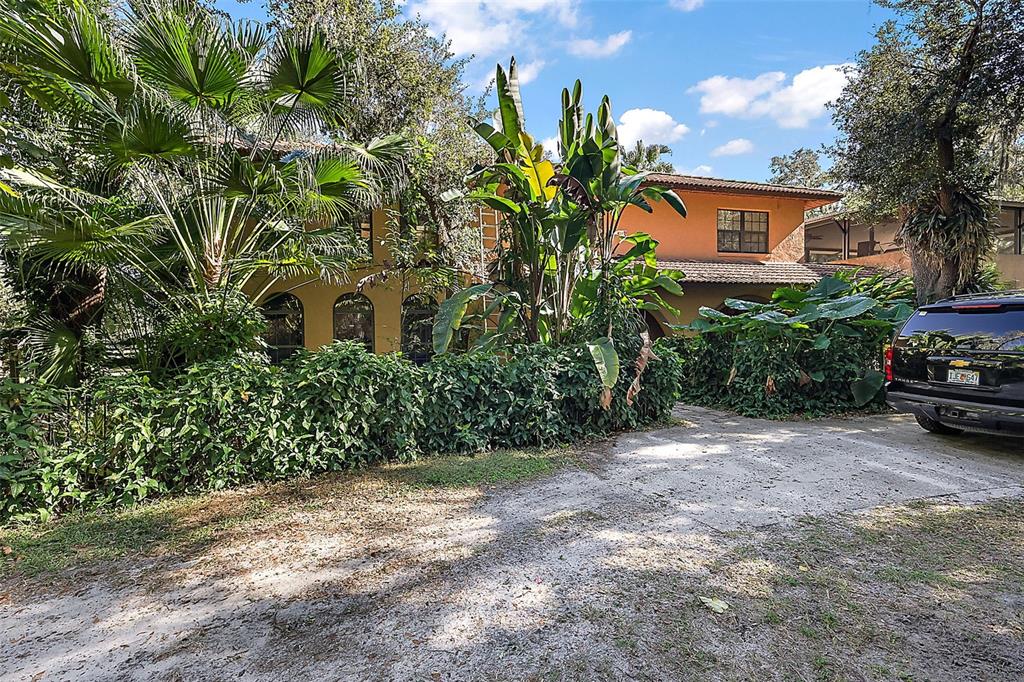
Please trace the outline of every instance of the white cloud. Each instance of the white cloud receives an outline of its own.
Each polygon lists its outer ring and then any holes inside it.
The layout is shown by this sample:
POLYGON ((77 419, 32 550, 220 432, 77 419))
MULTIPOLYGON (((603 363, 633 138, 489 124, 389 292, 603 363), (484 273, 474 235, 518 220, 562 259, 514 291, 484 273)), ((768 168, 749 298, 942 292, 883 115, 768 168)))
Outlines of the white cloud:
POLYGON ((839 64, 809 68, 795 75, 790 83, 786 84, 786 74, 778 71, 763 73, 752 79, 717 75, 702 81, 689 89, 689 93, 700 94, 700 112, 705 113, 715 113, 744 118, 771 117, 783 128, 802 128, 825 113, 826 104, 836 99, 840 94, 847 81, 846 67, 850 64, 839 64))
POLYGON ((753 79, 733 78, 722 76, 714 76, 704 80, 689 89, 688 93, 701 93, 700 110, 703 113, 716 113, 734 116, 742 115, 748 111, 752 103, 759 97, 776 90, 785 79, 784 72, 769 72, 760 75, 753 79))
POLYGON ((790 85, 772 93, 768 98, 754 102, 751 108, 751 113, 756 116, 770 115, 782 128, 803 128, 826 112, 826 105, 839 97, 848 80, 845 67, 851 65, 828 65, 805 70, 795 75, 790 85))
POLYGON ((688 12, 696 10, 704 5, 704 0, 670 0, 669 5, 674 8, 686 12, 688 12))
POLYGON ((709 176, 712 174, 713 170, 711 166, 706 164, 702 164, 690 169, 676 169, 676 172, 683 175, 702 176, 709 176))
POLYGON ((750 140, 743 138, 738 138, 729 141, 721 146, 717 147, 711 152, 711 156, 730 156, 746 154, 751 152, 754 148, 753 144, 750 140))
POLYGON ((687 126, 674 120, 669 114, 663 111, 647 108, 626 110, 620 117, 620 122, 617 129, 621 145, 629 148, 638 140, 642 140, 647 144, 667 144, 678 141, 690 130, 687 126))
POLYGON ((536 79, 536 78, 547 63, 543 60, 537 60, 524 64, 518 65, 518 79, 521 86, 529 83, 536 79))
POLYGON ((577 10, 579 0, 412 0, 408 6, 408 13, 413 16, 418 15, 427 23, 435 35, 445 34, 450 41, 452 51, 459 56, 473 54, 485 57, 508 49, 516 37, 530 34, 532 22, 541 15, 553 17, 562 26, 571 28, 576 26, 578 21, 577 10))
POLYGON ((569 42, 567 49, 571 54, 581 57, 592 58, 599 58, 610 57, 631 41, 632 31, 626 30, 609 36, 603 40, 587 39, 576 39, 569 42))

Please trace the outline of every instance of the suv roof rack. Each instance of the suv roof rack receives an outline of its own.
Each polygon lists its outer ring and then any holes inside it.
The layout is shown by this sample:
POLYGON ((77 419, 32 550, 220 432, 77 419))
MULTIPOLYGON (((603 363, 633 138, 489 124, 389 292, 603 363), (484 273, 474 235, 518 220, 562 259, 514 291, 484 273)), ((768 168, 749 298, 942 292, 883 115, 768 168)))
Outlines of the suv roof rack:
POLYGON ((986 292, 981 292, 955 295, 936 302, 940 303, 952 301, 965 300, 977 298, 996 298, 1006 296, 1024 296, 1024 289, 1014 289, 1010 290, 1005 290, 986 292))

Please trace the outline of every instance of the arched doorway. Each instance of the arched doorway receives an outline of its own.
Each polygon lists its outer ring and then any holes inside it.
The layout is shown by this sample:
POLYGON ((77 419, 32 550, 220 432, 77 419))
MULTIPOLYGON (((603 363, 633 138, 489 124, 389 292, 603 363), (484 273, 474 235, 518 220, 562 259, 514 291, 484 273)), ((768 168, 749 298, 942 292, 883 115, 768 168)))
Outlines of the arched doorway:
POLYGON ((662 324, 658 319, 651 311, 645 310, 644 313, 644 319, 651 341, 653 341, 666 336, 666 332, 662 324))
POLYGON ((417 364, 425 364, 433 355, 432 330, 438 305, 431 297, 424 294, 413 294, 406 298, 402 305, 401 322, 401 342, 402 352, 408 359, 417 364))
POLYGON ((296 296, 288 293, 281 293, 270 296, 260 307, 267 322, 267 330, 264 337, 268 346, 268 352, 272 361, 276 364, 293 355, 304 346, 304 313, 302 304, 296 296))

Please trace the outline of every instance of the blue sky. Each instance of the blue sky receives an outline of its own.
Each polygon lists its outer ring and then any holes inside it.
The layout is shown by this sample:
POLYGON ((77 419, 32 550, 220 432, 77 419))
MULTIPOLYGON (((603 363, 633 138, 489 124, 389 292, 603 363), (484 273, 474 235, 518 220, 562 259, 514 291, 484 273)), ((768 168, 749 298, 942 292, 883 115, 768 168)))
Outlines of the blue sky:
MULTIPOLYGON (((622 138, 666 143, 675 151, 670 158, 678 171, 740 179, 763 180, 768 176, 770 158, 802 146, 817 148, 835 137, 824 103, 837 95, 844 81, 842 66, 872 44, 875 27, 889 16, 868 0, 409 0, 405 11, 419 14, 438 33, 447 33, 458 56, 474 56, 465 73, 469 92, 480 92, 493 72, 495 63, 517 56, 528 128, 540 139, 555 135, 561 89, 581 78, 588 111, 595 108, 602 94, 610 95, 622 138)), ((219 0, 218 6, 238 16, 262 17, 259 1, 240 5, 234 0, 219 0)))

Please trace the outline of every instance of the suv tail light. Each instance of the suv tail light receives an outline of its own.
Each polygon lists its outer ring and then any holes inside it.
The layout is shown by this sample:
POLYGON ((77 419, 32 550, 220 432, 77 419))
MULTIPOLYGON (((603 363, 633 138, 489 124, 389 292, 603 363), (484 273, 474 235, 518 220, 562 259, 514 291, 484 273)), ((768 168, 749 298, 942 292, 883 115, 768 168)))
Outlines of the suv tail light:
POLYGON ((884 365, 883 363, 885 380, 890 382, 894 380, 893 369, 893 361, 894 349, 892 345, 885 346, 884 355, 884 365))

